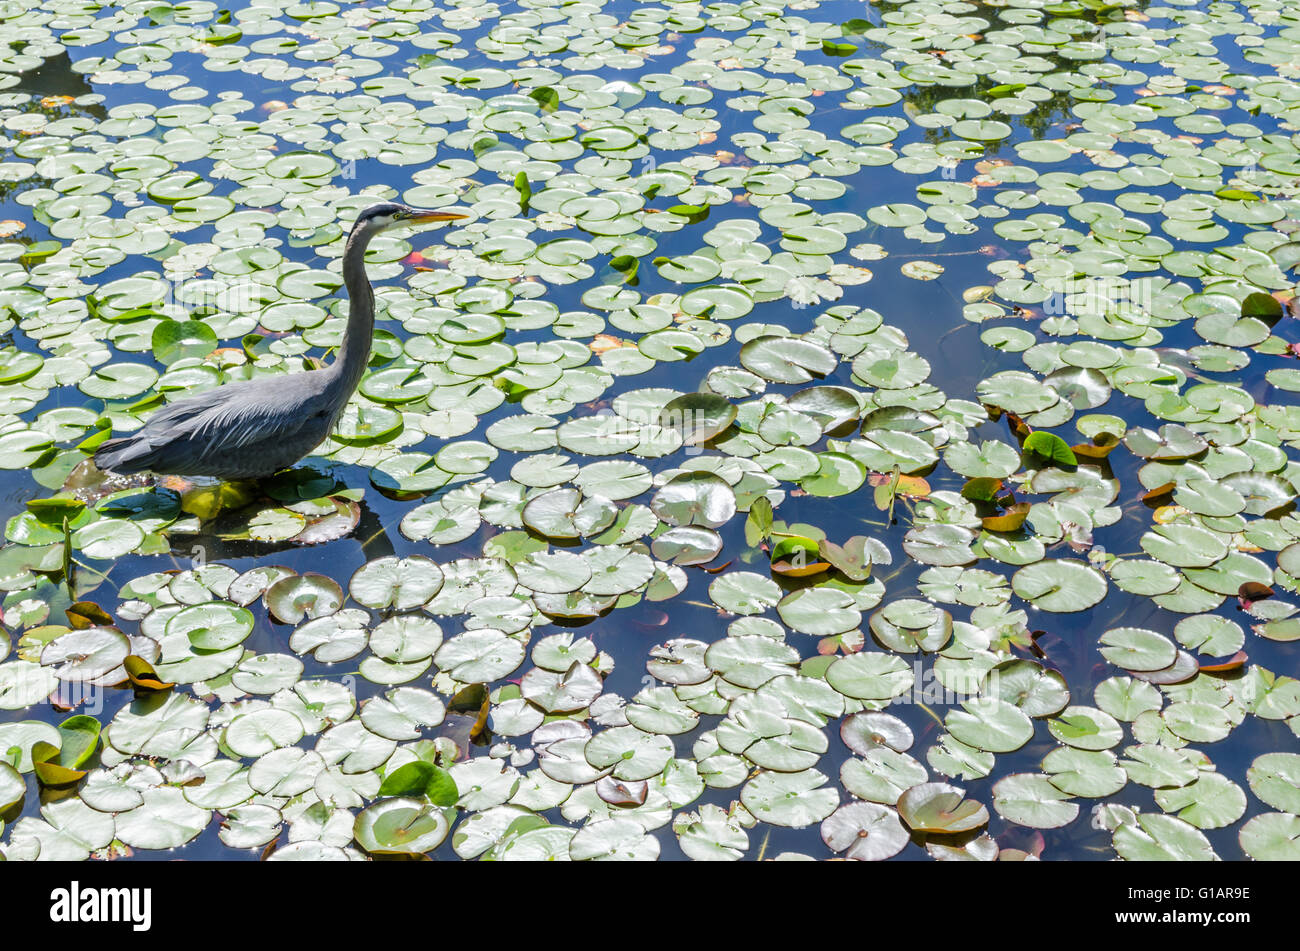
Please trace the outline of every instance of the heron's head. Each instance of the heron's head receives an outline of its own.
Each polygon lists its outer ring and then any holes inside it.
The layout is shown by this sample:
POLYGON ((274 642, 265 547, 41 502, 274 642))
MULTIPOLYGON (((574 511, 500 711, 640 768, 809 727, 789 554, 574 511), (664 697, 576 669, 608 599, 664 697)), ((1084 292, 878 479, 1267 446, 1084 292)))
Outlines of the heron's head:
POLYGON ((358 215, 352 230, 374 234, 389 228, 401 225, 418 225, 437 222, 461 220, 468 218, 466 214, 437 210, 415 208, 398 203, 384 202, 367 207, 358 215))

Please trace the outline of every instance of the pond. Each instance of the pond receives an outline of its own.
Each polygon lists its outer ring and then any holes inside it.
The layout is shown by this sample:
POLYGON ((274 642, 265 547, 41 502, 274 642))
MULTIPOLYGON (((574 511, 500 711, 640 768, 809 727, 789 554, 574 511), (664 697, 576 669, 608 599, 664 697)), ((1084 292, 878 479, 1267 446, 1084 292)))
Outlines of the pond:
POLYGON ((1294 267, 1300 263, 1300 10, 1283 2, 571 2, 122 2, 0 0, 8 46, 0 65, 0 609, 0 856, 30 859, 963 859, 1300 859, 1300 514, 1300 322, 1294 267), (335 358, 348 316, 340 259, 358 212, 384 200, 461 213, 463 220, 381 233, 365 253, 378 315, 367 373, 329 438, 295 468, 256 482, 103 475, 88 461, 101 442, 131 433, 168 401, 240 380, 316 372, 335 358))

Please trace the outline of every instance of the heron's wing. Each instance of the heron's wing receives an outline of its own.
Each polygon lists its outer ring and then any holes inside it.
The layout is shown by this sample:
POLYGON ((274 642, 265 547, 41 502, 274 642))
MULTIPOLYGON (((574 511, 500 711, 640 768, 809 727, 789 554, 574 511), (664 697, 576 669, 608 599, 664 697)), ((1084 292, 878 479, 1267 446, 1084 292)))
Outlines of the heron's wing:
MULTIPOLYGON (((237 450, 263 442, 292 438, 308 427, 319 427, 321 419, 331 415, 331 409, 317 396, 293 393, 293 386, 263 386, 265 380, 249 384, 248 391, 235 393, 217 402, 202 412, 178 422, 178 426, 191 432, 216 453, 237 450)), ((269 382, 288 384, 296 382, 293 378, 269 382)), ((243 391, 243 387, 226 386, 215 390, 236 389, 243 391)))
POLYGON ((224 467, 237 457, 255 457, 268 451, 277 456, 316 437, 309 449, 325 436, 333 413, 320 393, 288 378, 230 384, 178 400, 153 414, 139 431, 125 438, 104 443, 96 454, 97 466, 119 472, 150 470, 183 474, 201 473, 218 462, 224 467))

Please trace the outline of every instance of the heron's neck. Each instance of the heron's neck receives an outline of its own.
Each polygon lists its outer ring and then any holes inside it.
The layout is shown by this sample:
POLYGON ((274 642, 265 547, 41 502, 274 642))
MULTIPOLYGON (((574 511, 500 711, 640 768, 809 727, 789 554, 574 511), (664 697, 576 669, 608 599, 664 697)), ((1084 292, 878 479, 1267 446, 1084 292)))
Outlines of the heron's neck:
POLYGON ((345 332, 335 362, 326 370, 335 378, 330 382, 343 393, 342 400, 346 401, 358 385, 368 366, 374 326, 374 295, 364 267, 363 259, 371 235, 362 229, 354 229, 348 239, 343 259, 342 273, 348 297, 348 317, 345 332))

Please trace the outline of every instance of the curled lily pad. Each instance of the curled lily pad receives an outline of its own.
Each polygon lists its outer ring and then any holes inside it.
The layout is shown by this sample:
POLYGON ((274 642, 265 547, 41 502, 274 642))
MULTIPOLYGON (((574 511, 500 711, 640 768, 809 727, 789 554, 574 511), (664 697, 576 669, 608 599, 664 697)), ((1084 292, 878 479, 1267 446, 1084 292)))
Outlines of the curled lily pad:
POLYGON ((967 832, 981 827, 989 821, 989 811, 977 801, 965 799, 965 790, 945 783, 922 783, 908 788, 900 797, 897 806, 899 814, 910 829, 918 832, 951 833, 967 832))

